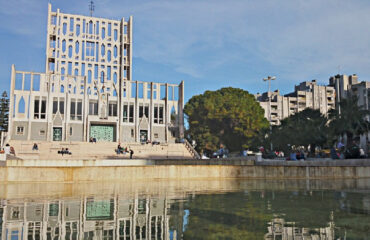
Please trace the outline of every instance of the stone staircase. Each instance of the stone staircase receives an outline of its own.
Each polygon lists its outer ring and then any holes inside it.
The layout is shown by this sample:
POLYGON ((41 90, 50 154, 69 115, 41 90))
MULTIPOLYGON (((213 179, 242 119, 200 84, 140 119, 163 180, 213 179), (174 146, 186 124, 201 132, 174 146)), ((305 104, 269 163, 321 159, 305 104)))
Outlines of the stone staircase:
MULTIPOLYGON (((99 142, 95 143, 83 142, 58 142, 24 141, 20 141, 12 140, 9 144, 14 147, 17 157, 26 160, 43 160, 74 159, 79 160, 84 159, 88 160, 101 159, 129 159, 130 154, 128 153, 119 155, 114 151, 117 147, 118 143, 108 142, 99 142), (63 148, 67 148, 73 154, 69 155, 62 155, 57 153, 63 148), (32 147, 34 143, 37 143, 39 150, 33 152, 32 147)), ((189 149, 187 145, 183 143, 167 143, 158 145, 134 143, 124 143, 120 145, 125 148, 132 149, 134 152, 133 158, 138 159, 182 159, 197 158, 193 150, 189 149)))

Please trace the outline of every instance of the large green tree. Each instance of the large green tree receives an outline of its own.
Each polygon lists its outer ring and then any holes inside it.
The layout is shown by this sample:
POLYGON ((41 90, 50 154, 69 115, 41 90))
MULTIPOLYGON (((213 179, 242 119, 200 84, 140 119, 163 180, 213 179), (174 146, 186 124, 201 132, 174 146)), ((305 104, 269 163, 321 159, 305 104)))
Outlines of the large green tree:
POLYGON ((8 125, 9 107, 9 99, 6 91, 5 90, 2 94, 2 96, 0 99, 0 131, 7 131, 8 129, 8 125))
POLYGON ((189 125, 188 134, 190 138, 197 141, 197 151, 214 151, 218 149, 220 144, 224 144, 231 151, 235 151, 252 146, 253 140, 261 129, 268 127, 268 122, 264 117, 264 111, 252 95, 241 89, 228 87, 215 91, 207 91, 203 94, 192 97, 185 106, 184 111, 187 117, 189 125))
POLYGON ((272 132, 265 143, 267 144, 272 141, 275 150, 279 150, 288 151, 290 146, 303 146, 308 147, 310 144, 312 152, 316 146, 322 146, 326 144, 328 137, 327 118, 323 115, 317 110, 307 108, 302 111, 290 116, 281 121, 281 124, 272 128, 272 132))

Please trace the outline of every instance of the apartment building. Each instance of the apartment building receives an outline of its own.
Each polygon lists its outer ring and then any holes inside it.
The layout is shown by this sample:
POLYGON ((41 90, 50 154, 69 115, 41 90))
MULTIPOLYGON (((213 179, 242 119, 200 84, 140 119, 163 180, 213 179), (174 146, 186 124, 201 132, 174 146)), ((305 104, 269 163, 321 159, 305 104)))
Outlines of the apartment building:
POLYGON ((295 91, 291 93, 285 95, 281 95, 279 90, 272 92, 267 92, 260 94, 254 95, 261 106, 265 111, 265 117, 269 120, 272 125, 276 125, 280 124, 281 120, 305 109, 306 108, 319 109, 322 114, 327 114, 329 110, 335 107, 335 91, 333 87, 329 86, 321 86, 317 84, 316 79, 311 81, 306 81, 301 83, 295 87, 295 91))

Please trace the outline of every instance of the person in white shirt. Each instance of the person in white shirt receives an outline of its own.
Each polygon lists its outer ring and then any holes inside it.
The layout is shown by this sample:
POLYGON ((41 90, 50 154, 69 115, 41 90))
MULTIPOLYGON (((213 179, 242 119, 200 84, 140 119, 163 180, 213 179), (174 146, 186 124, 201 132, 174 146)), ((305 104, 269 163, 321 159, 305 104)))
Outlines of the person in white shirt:
POLYGON ((11 152, 10 145, 8 144, 7 143, 4 149, 4 153, 6 154, 10 154, 11 152))

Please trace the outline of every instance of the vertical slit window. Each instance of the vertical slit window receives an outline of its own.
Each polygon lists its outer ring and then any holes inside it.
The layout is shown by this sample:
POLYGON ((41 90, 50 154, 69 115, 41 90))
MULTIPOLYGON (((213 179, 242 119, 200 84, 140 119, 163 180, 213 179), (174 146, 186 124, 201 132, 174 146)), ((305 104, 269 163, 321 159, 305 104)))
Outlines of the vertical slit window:
POLYGON ((79 36, 80 34, 80 26, 78 23, 76 26, 76 35, 79 36))
POLYGON ((104 41, 105 38, 105 29, 103 26, 101 36, 104 41))
POLYGON ((70 31, 73 32, 74 26, 74 18, 70 18, 70 31))
POLYGON ((85 76, 85 63, 82 63, 81 66, 81 75, 84 76, 85 76))
POLYGON ((91 70, 88 70, 88 83, 91 83, 92 81, 92 74, 91 70))
POLYGON ((111 66, 108 66, 107 69, 107 80, 111 80, 111 66))
POLYGON ((91 20, 89 23, 89 34, 93 34, 93 23, 91 20))
POLYGON ((79 52, 79 43, 77 40, 75 43, 75 53, 78 54, 79 52))
POLYGON ((116 28, 114 31, 114 40, 117 41, 118 37, 118 32, 116 28))
POLYGON ((113 77, 114 83, 117 84, 117 74, 118 73, 114 72, 113 77))
POLYGON ((59 110, 60 114, 64 114, 64 100, 60 100, 59 103, 59 110))
POLYGON ((68 57, 71 58, 72 58, 72 56, 73 50, 71 44, 69 47, 68 53, 68 57))
POLYGON ((108 36, 111 36, 111 23, 108 23, 108 36))
POLYGON ((82 50, 81 48, 82 52, 82 60, 86 59, 85 58, 85 41, 82 41, 82 50))
POLYGON ((96 33, 94 34, 98 35, 99 33, 99 22, 96 22, 96 33))
POLYGON ((94 69, 94 78, 97 79, 98 79, 98 66, 99 65, 95 64, 94 69))
POLYGON ((123 122, 128 122, 128 106, 129 105, 125 104, 123 106, 123 122))
POLYGON ((65 52, 66 50, 66 42, 64 39, 62 42, 62 51, 65 52))
POLYGON ((134 108, 134 104, 132 103, 130 103, 129 112, 129 122, 132 123, 134 122, 134 113, 135 115, 134 108))
POLYGON ((66 35, 67 27, 67 23, 63 23, 63 34, 66 35))
POLYGON ((159 108, 159 124, 163 124, 164 123, 163 120, 164 109, 163 105, 160 105, 159 108))
POLYGON ((107 61, 110 62, 111 60, 111 52, 109 49, 107 52, 107 61))
POLYGON ((104 43, 101 47, 101 56, 104 57, 105 55, 105 47, 104 43))
POLYGON ((154 106, 154 115, 153 113, 154 117, 154 123, 158 124, 158 106, 156 103, 154 106))
POLYGON ((99 45, 100 44, 96 43, 96 61, 99 61, 99 45))
POLYGON ((114 46, 114 57, 117 58, 117 53, 118 55, 117 50, 117 46, 114 46))
POLYGON ((40 101, 39 99, 35 99, 34 102, 34 119, 38 119, 40 118, 39 113, 39 109, 40 111, 39 107, 40 101))
POLYGON ((72 62, 68 62, 68 75, 72 75, 72 62))

